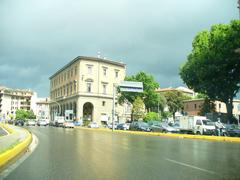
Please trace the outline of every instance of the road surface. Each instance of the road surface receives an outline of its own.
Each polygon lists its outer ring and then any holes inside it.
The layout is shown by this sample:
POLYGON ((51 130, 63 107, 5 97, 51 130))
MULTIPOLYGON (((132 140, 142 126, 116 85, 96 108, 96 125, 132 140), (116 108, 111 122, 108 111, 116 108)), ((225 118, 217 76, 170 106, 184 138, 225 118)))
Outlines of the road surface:
POLYGON ((177 179, 181 180, 198 179, 204 180, 221 179, 240 179, 240 143, 220 142, 202 140, 159 137, 106 132, 77 129, 68 129, 49 127, 31 127, 30 130, 39 138, 39 144, 35 151, 5 179, 12 180, 69 180, 73 179, 94 180, 100 179, 105 180, 129 179, 138 180, 165 180, 177 179))

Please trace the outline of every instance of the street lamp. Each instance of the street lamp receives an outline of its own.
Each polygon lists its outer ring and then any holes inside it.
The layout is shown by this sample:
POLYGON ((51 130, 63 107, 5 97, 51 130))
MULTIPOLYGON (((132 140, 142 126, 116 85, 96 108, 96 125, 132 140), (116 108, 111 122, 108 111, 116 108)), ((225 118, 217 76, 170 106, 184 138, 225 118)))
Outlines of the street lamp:
POLYGON ((61 113, 61 108, 60 104, 56 101, 55 100, 51 100, 51 104, 53 102, 57 104, 59 108, 59 112, 58 115, 62 114, 61 113))

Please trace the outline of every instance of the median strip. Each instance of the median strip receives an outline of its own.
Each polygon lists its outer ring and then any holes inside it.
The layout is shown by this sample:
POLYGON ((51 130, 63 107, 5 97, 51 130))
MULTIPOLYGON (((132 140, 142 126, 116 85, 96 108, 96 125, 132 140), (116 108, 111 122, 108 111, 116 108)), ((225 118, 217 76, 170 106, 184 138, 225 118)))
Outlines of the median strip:
MULTIPOLYGON (((32 136, 30 132, 24 129, 22 129, 27 135, 25 139, 20 141, 16 141, 4 150, 3 151, 0 155, 0 168, 4 166, 11 160, 17 156, 25 150, 31 142, 32 138, 32 136)), ((16 133, 12 128, 8 127, 10 129, 11 129, 13 134, 16 133)))
MULTIPOLYGON (((238 137, 232 137, 214 136, 198 135, 184 134, 180 134, 166 133, 154 132, 150 132, 134 131, 114 130, 114 132, 119 133, 123 133, 134 134, 141 135, 158 136, 170 137, 177 138, 181 138, 194 139, 211 140, 218 141, 235 142, 240 142, 240 138, 238 137)), ((80 126, 76 127, 75 128, 87 130, 99 131, 112 132, 112 130, 111 129, 99 128, 95 128, 79 127, 80 126)))

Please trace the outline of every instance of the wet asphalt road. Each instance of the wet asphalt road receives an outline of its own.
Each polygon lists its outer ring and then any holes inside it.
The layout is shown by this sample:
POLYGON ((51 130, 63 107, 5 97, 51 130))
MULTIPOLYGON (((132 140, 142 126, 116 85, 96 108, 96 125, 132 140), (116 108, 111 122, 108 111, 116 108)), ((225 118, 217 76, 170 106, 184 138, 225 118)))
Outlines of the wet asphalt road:
POLYGON ((199 179, 203 180, 210 179, 240 179, 240 143, 218 142, 201 140, 183 139, 124 134, 107 132, 94 131, 75 129, 67 129, 48 127, 31 127, 30 130, 39 138, 39 144, 35 151, 5 179, 12 180, 62 180, 79 179, 83 180, 94 179, 112 180, 116 179, 151 180, 157 179, 159 180, 190 179, 199 179))

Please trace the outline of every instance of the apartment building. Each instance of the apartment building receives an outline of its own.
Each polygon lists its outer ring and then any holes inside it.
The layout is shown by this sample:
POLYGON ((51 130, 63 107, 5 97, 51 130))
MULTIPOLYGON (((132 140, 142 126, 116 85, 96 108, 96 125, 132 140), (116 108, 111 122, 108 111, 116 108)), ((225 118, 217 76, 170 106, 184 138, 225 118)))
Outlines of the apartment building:
POLYGON ((3 119, 11 119, 15 118, 17 109, 22 109, 29 110, 34 109, 35 105, 35 101, 37 94, 34 92, 30 90, 22 89, 13 89, 2 86, 0 86, 0 118, 3 119))
MULTIPOLYGON (((51 100, 50 107, 50 112, 51 120, 53 120, 55 115, 67 116, 68 114, 72 114, 71 119, 76 120, 86 120, 95 121, 101 124, 105 124, 110 121, 112 116, 113 96, 113 84, 117 84, 124 80, 126 71, 126 66, 124 63, 100 58, 80 56, 77 57, 60 69, 50 77, 50 96, 51 100)), ((131 113, 128 107, 116 104, 116 119, 121 120, 126 120, 127 116, 131 113)))

